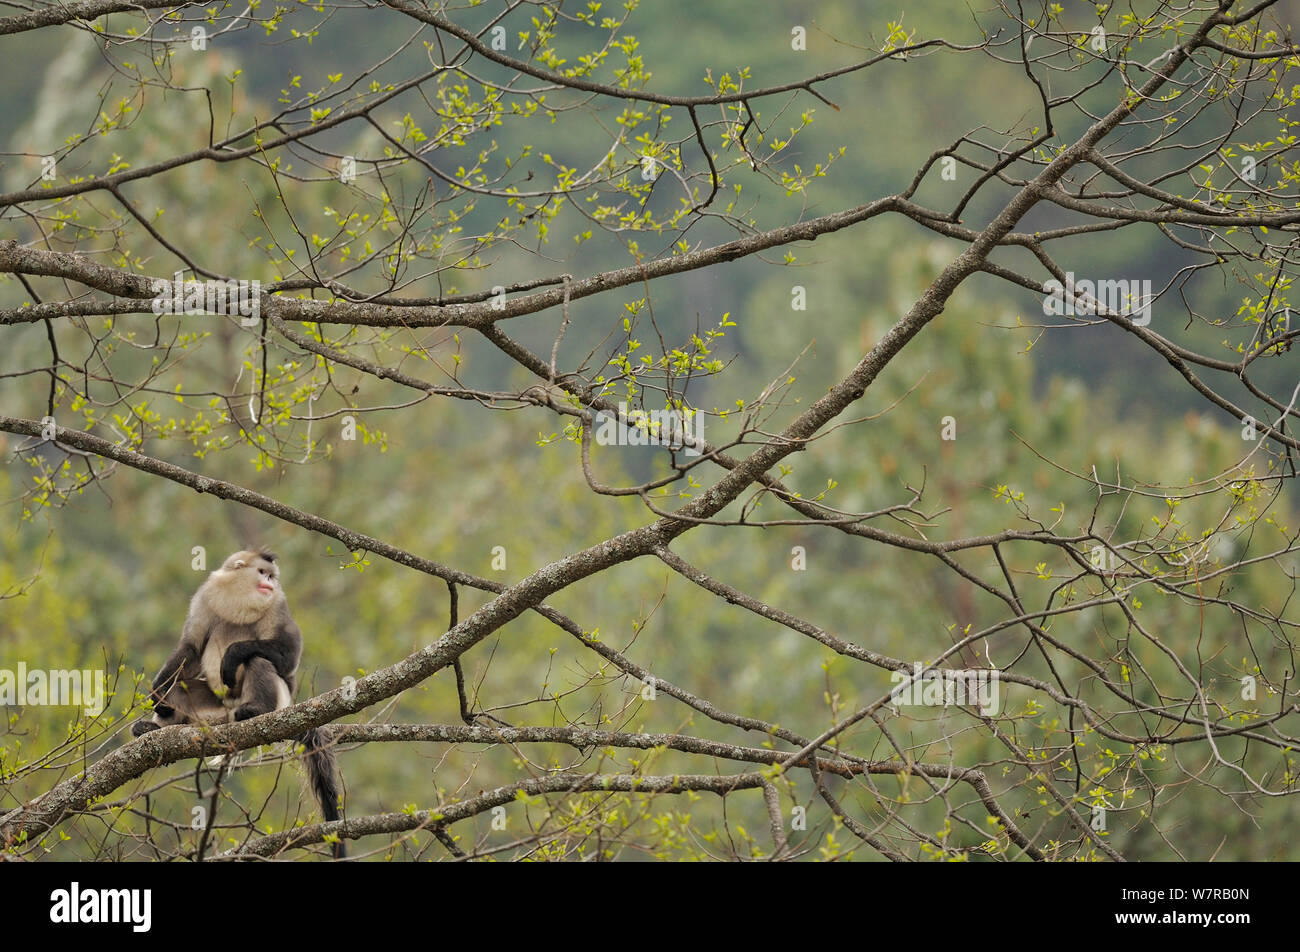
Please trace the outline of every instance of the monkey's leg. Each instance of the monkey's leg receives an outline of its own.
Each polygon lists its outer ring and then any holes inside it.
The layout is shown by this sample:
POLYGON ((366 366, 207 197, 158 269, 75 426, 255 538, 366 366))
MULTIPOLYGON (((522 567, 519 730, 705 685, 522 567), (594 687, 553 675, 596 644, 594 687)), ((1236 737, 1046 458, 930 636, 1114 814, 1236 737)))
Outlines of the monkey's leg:
POLYGON ((223 724, 231 719, 219 697, 209 691, 207 681, 196 678, 178 684, 168 691, 161 705, 157 701, 153 707, 153 716, 131 724, 131 733, 138 737, 145 735, 162 727, 171 727, 175 724, 223 724))
POLYGON ((277 672, 273 663, 263 657, 254 657, 249 660, 244 668, 239 697, 239 705, 234 712, 234 720, 241 721, 288 706, 290 698, 287 686, 277 672))
POLYGON ((177 699, 177 708, 182 714, 186 723, 207 724, 224 724, 230 721, 229 711, 218 696, 211 689, 204 679, 194 679, 184 683, 181 687, 180 695, 177 699))
POLYGON ((229 714, 219 698, 210 690, 203 679, 195 677, 176 684, 166 693, 163 704, 156 703, 154 712, 151 718, 138 721, 131 727, 135 737, 163 727, 189 723, 219 724, 229 722, 229 714))

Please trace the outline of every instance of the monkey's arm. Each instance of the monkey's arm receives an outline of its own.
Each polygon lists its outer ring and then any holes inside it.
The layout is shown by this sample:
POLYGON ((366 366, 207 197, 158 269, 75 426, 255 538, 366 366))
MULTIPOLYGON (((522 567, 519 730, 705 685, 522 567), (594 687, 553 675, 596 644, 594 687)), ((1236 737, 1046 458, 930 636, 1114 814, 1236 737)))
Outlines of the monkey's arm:
POLYGON ((151 697, 158 712, 166 715, 170 713, 171 707, 165 703, 165 697, 178 681, 184 680, 199 669, 199 656, 195 647, 186 640, 182 641, 165 662, 152 683, 151 697))
POLYGON ((221 678, 226 687, 232 690, 236 687, 238 668, 254 657, 261 657, 271 662, 279 676, 287 681, 296 672, 301 654, 302 636, 291 618, 281 625, 273 638, 237 642, 229 646, 223 658, 221 669, 221 678))
POLYGON ((168 717, 173 710, 165 702, 166 695, 181 682, 201 677, 201 652, 206 640, 208 627, 195 612, 192 605, 184 623, 179 643, 165 662, 153 682, 151 695, 157 711, 168 717))

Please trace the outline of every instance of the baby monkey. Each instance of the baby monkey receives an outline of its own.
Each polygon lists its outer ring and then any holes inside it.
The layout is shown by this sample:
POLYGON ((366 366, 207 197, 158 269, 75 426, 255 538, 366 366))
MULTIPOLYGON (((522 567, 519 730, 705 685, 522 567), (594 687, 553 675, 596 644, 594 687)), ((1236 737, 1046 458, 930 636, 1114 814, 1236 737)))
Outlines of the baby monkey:
MULTIPOLYGON (((291 705, 303 643, 302 634, 290 614, 273 553, 247 550, 234 553, 199 587, 192 599, 179 643, 152 683, 153 716, 132 725, 135 737, 174 724, 222 724, 251 718, 291 705)), ((339 819, 340 784, 335 755, 324 732, 316 727, 299 739, 307 749, 308 778, 326 821, 339 819)), ((343 855, 341 842, 335 846, 335 856, 343 855)))

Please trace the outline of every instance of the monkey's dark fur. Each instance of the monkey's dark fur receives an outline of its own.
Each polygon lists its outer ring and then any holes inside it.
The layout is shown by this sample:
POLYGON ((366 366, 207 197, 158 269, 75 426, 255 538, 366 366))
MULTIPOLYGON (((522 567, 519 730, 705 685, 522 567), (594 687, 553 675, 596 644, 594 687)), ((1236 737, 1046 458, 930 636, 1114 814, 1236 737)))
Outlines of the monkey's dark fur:
MULTIPOLYGON (((201 586, 192 599, 179 643, 152 683, 153 717, 133 724, 135 737, 161 727, 184 723, 221 724, 255 717, 291 705, 303 643, 301 632, 289 613, 274 555, 266 551, 241 551, 230 556, 201 586)), ((339 819, 341 786, 336 757, 325 730, 313 728, 297 740, 305 746, 308 780, 326 822, 339 819)), ((332 846, 335 857, 346 855, 341 841, 332 846)))

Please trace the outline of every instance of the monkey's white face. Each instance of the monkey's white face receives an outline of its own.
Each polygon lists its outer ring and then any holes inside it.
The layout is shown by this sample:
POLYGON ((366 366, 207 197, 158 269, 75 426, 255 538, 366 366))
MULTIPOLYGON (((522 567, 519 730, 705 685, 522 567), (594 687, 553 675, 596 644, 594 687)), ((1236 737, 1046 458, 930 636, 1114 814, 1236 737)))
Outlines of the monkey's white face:
POLYGON ((224 564, 221 571, 225 578, 225 586, 235 597, 245 597, 266 603, 274 599, 279 586, 278 569, 274 562, 256 553, 237 553, 224 564))
POLYGON ((258 565, 256 568, 256 575, 254 579, 254 583, 258 592, 263 595, 269 597, 274 595, 277 582, 273 571, 264 565, 258 565))
POLYGON ((200 590, 205 601, 219 617, 237 624, 252 624, 283 600, 278 567, 269 553, 253 551, 240 551, 229 557, 200 590))

